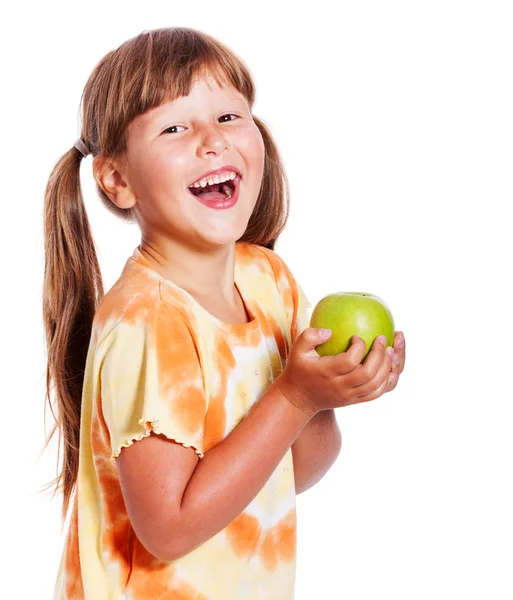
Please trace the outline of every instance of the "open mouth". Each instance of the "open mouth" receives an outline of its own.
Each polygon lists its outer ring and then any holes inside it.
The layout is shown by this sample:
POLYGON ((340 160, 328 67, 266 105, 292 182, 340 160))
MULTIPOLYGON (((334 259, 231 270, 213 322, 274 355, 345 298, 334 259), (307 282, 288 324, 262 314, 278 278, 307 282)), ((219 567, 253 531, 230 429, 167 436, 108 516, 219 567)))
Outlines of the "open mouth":
POLYGON ((195 196, 205 195, 205 199, 219 200, 224 198, 229 199, 233 194, 240 180, 240 176, 238 176, 233 180, 228 180, 222 183, 209 185, 208 184, 204 187, 195 187, 189 186, 188 189, 191 194, 195 196))

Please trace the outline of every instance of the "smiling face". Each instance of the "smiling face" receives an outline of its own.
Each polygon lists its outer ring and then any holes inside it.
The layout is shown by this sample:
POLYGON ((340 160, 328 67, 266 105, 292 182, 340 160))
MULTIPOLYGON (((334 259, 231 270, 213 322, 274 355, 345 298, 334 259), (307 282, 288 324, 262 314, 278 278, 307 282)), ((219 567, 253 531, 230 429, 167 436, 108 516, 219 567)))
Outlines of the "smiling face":
POLYGON ((127 187, 120 187, 116 203, 124 209, 133 205, 144 239, 158 243, 165 237, 198 248, 205 249, 234 242, 243 235, 256 203, 262 182, 264 163, 264 143, 245 98, 233 87, 221 87, 209 76, 193 83, 188 96, 178 98, 136 117, 129 125, 127 143, 128 171, 122 171, 121 162, 118 166, 127 187), (189 192, 188 187, 206 172, 232 164, 241 174, 239 200, 233 207, 223 210, 215 210, 205 205, 189 192))

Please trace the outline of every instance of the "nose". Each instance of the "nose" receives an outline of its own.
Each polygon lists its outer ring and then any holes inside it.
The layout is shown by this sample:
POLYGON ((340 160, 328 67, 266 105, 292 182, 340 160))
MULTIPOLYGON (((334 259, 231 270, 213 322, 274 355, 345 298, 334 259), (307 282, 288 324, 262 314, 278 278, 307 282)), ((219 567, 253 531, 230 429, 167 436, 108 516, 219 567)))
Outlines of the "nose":
POLYGON ((227 140, 222 132, 217 127, 213 126, 214 127, 205 127, 200 131, 199 135, 198 152, 202 154, 214 153, 219 154, 223 152, 228 146, 227 140))

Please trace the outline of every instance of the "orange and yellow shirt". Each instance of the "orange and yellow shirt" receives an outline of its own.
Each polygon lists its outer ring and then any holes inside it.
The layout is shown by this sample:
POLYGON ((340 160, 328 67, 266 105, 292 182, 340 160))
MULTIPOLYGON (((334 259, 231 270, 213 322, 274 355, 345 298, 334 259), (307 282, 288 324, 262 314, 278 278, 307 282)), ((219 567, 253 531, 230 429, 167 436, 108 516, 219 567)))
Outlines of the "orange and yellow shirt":
POLYGON ((222 530, 188 554, 171 562, 160 561, 146 550, 135 535, 125 507, 115 462, 123 448, 154 432, 194 449, 201 459, 207 451, 222 441, 239 423, 283 369, 292 343, 309 324, 311 305, 282 258, 274 251, 255 244, 237 242, 234 279, 251 321, 237 324, 223 322, 203 308, 188 292, 155 272, 137 247, 126 263, 120 276, 100 302, 94 318, 85 371, 82 401, 79 465, 77 485, 55 586, 54 600, 293 600, 296 563, 296 500, 292 452, 290 448, 262 489, 241 514, 222 530))

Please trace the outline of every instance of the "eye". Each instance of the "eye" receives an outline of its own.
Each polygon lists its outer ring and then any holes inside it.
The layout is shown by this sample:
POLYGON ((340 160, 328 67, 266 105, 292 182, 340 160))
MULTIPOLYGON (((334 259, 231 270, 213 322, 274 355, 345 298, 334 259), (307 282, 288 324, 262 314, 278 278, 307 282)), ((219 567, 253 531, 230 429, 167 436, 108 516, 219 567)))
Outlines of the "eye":
POLYGON ((163 133, 165 133, 169 131, 178 127, 182 127, 183 126, 175 125, 173 126, 172 126, 164 130, 163 133))
MULTIPOLYGON (((221 119, 226 116, 234 116, 235 118, 239 118, 238 115, 232 114, 227 114, 223 115, 222 117, 220 117, 221 119)), ((230 119, 230 121, 234 120, 235 119, 230 119)))

